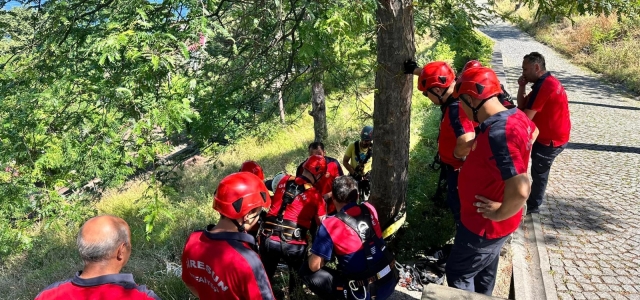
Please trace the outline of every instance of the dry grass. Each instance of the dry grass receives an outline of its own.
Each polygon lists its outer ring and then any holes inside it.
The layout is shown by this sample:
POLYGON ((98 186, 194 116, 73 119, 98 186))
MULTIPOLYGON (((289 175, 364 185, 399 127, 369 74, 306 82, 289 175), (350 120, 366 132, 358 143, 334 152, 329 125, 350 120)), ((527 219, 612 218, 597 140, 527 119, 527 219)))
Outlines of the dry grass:
MULTIPOLYGON (((133 273, 137 283, 145 284, 163 299, 194 299, 181 280, 170 271, 179 265, 183 246, 188 234, 218 220, 218 214, 212 210, 212 196, 220 179, 226 175, 236 171, 242 162, 249 159, 257 160, 264 167, 266 176, 270 176, 279 171, 295 172, 296 165, 307 156, 306 146, 313 141, 313 119, 304 112, 288 125, 281 128, 269 136, 249 137, 219 153, 209 157, 199 157, 184 164, 184 168, 176 169, 169 189, 157 190, 159 197, 155 198, 148 181, 141 178, 129 182, 121 188, 108 190, 92 207, 100 214, 110 214, 120 216, 130 224, 132 235, 132 257, 123 272, 133 273), (147 236, 144 220, 145 208, 154 201, 167 212, 158 216, 152 233, 147 236)), ((46 229, 43 225, 33 228, 34 244, 32 250, 17 257, 4 258, 0 266, 0 299, 33 299, 38 292, 53 282, 72 277, 74 273, 83 267, 75 248, 75 238, 80 225, 64 220, 56 220, 46 229)), ((358 100, 352 97, 341 102, 334 100, 328 102, 329 139, 326 143, 328 155, 340 158, 348 143, 356 140, 362 125, 373 123, 370 119, 360 117, 372 114, 373 98, 372 94, 358 100)))
MULTIPOLYGON (((270 135, 249 137, 224 151, 186 162, 183 168, 176 170, 169 188, 159 191, 157 198, 142 197, 149 191, 149 183, 140 179, 131 181, 121 188, 107 191, 93 207, 98 213, 118 215, 130 223, 132 234, 132 257, 123 271, 133 273, 137 283, 145 284, 163 299, 195 299, 182 282, 171 270, 179 264, 183 245, 191 230, 204 228, 207 224, 217 222, 218 216, 212 209, 212 196, 219 181, 222 177, 237 170, 242 162, 249 159, 257 160, 263 167, 268 177, 282 170, 294 172, 296 167, 307 155, 306 147, 313 139, 313 120, 305 111, 297 116, 288 116, 289 125, 285 126, 276 123, 266 126, 281 126, 270 135), (155 201, 168 213, 159 215, 152 234, 147 236, 143 218, 149 201, 155 201)), ((17 257, 3 258, 0 264, 0 299, 33 299, 38 292, 53 282, 69 278, 82 267, 75 245, 75 238, 80 224, 57 219, 49 228, 40 225, 33 229, 34 243, 32 250, 17 257)), ((414 178, 408 196, 408 205, 416 205, 425 201, 426 196, 432 194, 435 185, 426 181, 437 176, 424 170, 433 155, 439 110, 433 109, 426 98, 414 89, 411 127, 411 156, 410 177, 414 178)), ((327 100, 329 139, 325 142, 328 155, 340 159, 348 144, 356 140, 363 125, 372 124, 373 94, 369 94, 360 99, 351 98, 327 100)), ((433 240, 448 240, 451 236, 450 231, 436 231, 439 238, 420 238, 420 243, 433 240)), ((418 238, 415 232, 423 231, 419 225, 406 230, 405 239, 418 238)), ((425 47, 421 47, 421 53, 425 53, 425 47)), ((284 285, 285 280, 275 285, 284 285)), ((418 216, 423 209, 417 209, 418 216)), ((416 220, 415 224, 425 224, 416 220)), ((418 242, 409 242, 415 246, 418 242)))
POLYGON ((640 21, 626 18, 619 20, 615 15, 609 16, 582 16, 573 18, 573 22, 568 19, 553 23, 533 20, 535 7, 522 7, 515 11, 515 3, 508 0, 498 0, 496 4, 497 9, 524 30, 531 34, 537 39, 571 58, 574 63, 585 66, 598 73, 602 74, 604 79, 616 83, 622 83, 629 89, 637 93, 640 92, 640 21))

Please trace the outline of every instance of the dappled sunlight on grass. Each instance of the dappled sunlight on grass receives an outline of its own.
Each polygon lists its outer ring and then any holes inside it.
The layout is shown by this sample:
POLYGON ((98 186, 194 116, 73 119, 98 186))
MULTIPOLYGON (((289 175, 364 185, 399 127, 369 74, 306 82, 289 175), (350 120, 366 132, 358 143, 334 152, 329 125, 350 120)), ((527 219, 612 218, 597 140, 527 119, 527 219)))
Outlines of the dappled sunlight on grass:
MULTIPOLYGON (((287 116, 288 124, 282 126, 277 120, 261 125, 275 128, 264 135, 247 137, 221 151, 207 157, 200 157, 199 163, 186 163, 169 171, 166 187, 150 189, 150 181, 142 177, 129 181, 123 188, 107 190, 100 200, 91 204, 99 214, 112 214, 124 218, 131 226, 133 250, 130 261, 123 271, 133 273, 138 283, 147 285, 163 299, 194 299, 180 279, 168 271, 179 265, 183 246, 189 233, 218 221, 219 216, 212 208, 213 195, 219 181, 225 176, 238 170, 241 163, 247 160, 256 160, 263 168, 267 178, 280 171, 294 173, 297 165, 307 157, 307 146, 314 140, 313 119, 306 111, 297 116, 287 116), (148 236, 144 217, 148 212, 144 210, 152 202, 162 209, 155 221, 153 230, 148 236)), ((415 252, 446 242, 453 235, 453 224, 449 211, 435 207, 430 200, 435 190, 438 172, 429 168, 436 151, 440 110, 416 89, 418 76, 414 76, 410 138, 409 182, 407 200, 407 222, 391 244, 401 260, 411 259, 415 252)), ((0 297, 7 295, 9 299, 31 299, 42 289, 51 283, 71 277, 82 265, 76 251, 75 238, 80 225, 58 220, 47 229, 40 227, 33 229, 39 231, 32 250, 15 259, 15 263, 5 265, 0 275, 0 297), (33 271, 23 274, 24 268, 33 271)), ((361 90, 365 94, 358 100, 354 95, 326 100, 329 136, 325 143, 328 156, 341 160, 348 144, 359 139, 359 133, 363 125, 373 125, 373 93, 361 90)), ((423 54, 428 48, 422 47, 418 51, 423 54)))
POLYGON ((40 223, 32 229, 35 235, 33 249, 16 257, 12 257, 10 262, 3 260, 4 267, 0 273, 0 298, 7 299, 33 299, 37 293, 55 281, 61 280, 73 275, 82 265, 75 247, 75 231, 80 224, 67 224, 62 220, 55 220, 46 228, 40 223))

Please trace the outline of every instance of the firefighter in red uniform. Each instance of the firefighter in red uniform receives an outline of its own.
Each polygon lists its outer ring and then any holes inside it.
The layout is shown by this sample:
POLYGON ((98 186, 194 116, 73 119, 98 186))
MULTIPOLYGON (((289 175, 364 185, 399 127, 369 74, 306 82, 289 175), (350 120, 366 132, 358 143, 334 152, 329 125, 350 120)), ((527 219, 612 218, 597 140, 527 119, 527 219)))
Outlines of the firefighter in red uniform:
POLYGON ((305 257, 307 248, 307 234, 312 222, 320 223, 327 213, 321 194, 313 186, 326 173, 326 159, 320 155, 314 155, 309 157, 303 166, 304 170, 301 176, 295 177, 290 175, 278 176, 280 180, 276 183, 274 182, 275 189, 272 203, 266 216, 259 234, 260 244, 260 255, 269 279, 271 280, 281 259, 289 266, 289 295, 295 295, 301 286, 297 273, 305 257))
MULTIPOLYGON (((258 176, 265 184, 269 184, 265 180, 264 173, 262 167, 256 162, 252 160, 248 160, 243 163, 240 167, 239 172, 248 172, 258 176)), ((262 211, 259 220, 251 227, 246 232, 255 238, 256 238, 261 222, 264 218, 265 211, 262 211)), ((266 187, 269 188, 269 186, 266 187)))
POLYGON ((457 81, 454 94, 464 103, 463 108, 468 117, 479 123, 474 144, 459 175, 459 191, 461 207, 461 225, 457 228, 453 248, 446 265, 446 277, 449 285, 461 289, 491 295, 494 288, 501 248, 508 236, 516 230, 522 218, 522 210, 530 191, 529 179, 527 174, 528 162, 532 144, 537 135, 537 129, 527 116, 516 108, 506 109, 496 96, 502 91, 496 74, 489 68, 479 67, 466 70, 457 81))
POLYGON ((35 300, 80 299, 121 299, 144 300, 160 299, 158 296, 144 286, 138 286, 134 281, 132 274, 118 273, 127 263, 131 253, 131 242, 129 225, 122 219, 117 217, 105 215, 92 218, 85 223, 81 228, 77 238, 77 243, 80 255, 84 263, 84 268, 71 279, 52 284, 36 296, 35 300))
MULTIPOLYGON (((324 156, 327 164, 327 170, 325 174, 314 186, 320 193, 323 197, 327 205, 327 214, 331 215, 335 213, 335 207, 331 199, 331 192, 333 180, 338 177, 344 175, 340 162, 335 158, 327 156, 322 142, 313 142, 308 146, 309 156, 318 155, 324 156)), ((301 176, 304 169, 303 166, 306 160, 297 167, 296 176, 301 176)))
POLYGON ((257 176, 247 172, 239 172, 227 176, 219 184, 215 193, 213 208, 219 212, 221 216, 218 225, 209 225, 206 230, 197 231, 191 234, 184 247, 182 258, 182 279, 190 290, 200 299, 234 300, 275 299, 266 273, 258 255, 255 250, 255 239, 245 231, 256 223, 262 209, 270 207, 271 201, 267 189, 264 184, 257 176))
MULTIPOLYGON (((497 96, 500 102, 508 109, 516 107, 516 105, 513 100, 513 99, 510 94, 506 91, 503 84, 500 85, 502 92, 502 93, 497 96)), ((483 67, 481 63, 479 61, 475 60, 471 60, 467 62, 463 68, 461 73, 470 68, 481 67, 483 67)))
POLYGON ((362 300, 377 299, 381 300, 386 299, 393 293, 399 280, 393 256, 385 244, 375 208, 370 203, 357 204, 359 195, 356 180, 349 176, 342 176, 334 179, 333 190, 333 201, 339 212, 335 215, 325 219, 319 229, 310 252, 308 262, 303 265, 300 271, 310 290, 323 299, 357 299, 362 300), (337 269, 324 266, 334 255, 338 259, 337 269))
POLYGON ((536 125, 541 132, 533 146, 531 155, 532 165, 531 173, 532 181, 531 193, 527 202, 527 213, 537 213, 543 202, 551 167, 555 159, 567 146, 570 136, 571 125, 567 94, 559 80, 546 70, 545 59, 539 52, 532 52, 524 57, 522 65, 522 75, 518 80, 519 88, 517 98, 518 106, 536 125), (526 83, 534 83, 529 94, 525 95, 526 83))
MULTIPOLYGON (((424 66, 420 72, 418 83, 418 89, 436 105, 439 105, 442 112, 438 140, 438 153, 447 173, 447 203, 451 210, 456 224, 459 224, 460 212, 460 203, 458 195, 458 173, 471 148, 475 134, 473 124, 460 108, 460 101, 452 96, 455 80, 454 70, 447 63, 440 61, 435 61, 424 66)), ((411 67, 405 71, 411 71, 411 67)))

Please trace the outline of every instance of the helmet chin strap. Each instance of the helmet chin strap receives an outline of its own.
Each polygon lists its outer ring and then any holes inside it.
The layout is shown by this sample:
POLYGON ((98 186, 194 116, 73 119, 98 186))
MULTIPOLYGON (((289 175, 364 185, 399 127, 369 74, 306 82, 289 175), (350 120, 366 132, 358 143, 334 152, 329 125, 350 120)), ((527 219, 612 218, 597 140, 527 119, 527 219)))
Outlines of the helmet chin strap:
POLYGON ((444 89, 442 93, 443 94, 438 94, 433 91, 433 88, 427 89, 429 90, 427 91, 431 93, 435 96, 436 96, 440 105, 443 105, 444 103, 443 99, 445 94, 447 93, 447 89, 444 89))
POLYGON ((473 107, 469 101, 462 97, 459 97, 463 102, 466 105, 472 110, 473 114, 473 118, 476 123, 480 123, 477 116, 478 113, 480 108, 489 100, 487 99, 482 100, 478 106, 477 107, 473 107))
POLYGON ((237 220, 233 219, 232 220, 231 220, 233 223, 237 228, 238 232, 245 233, 246 233, 246 230, 244 226, 245 224, 244 220, 242 224, 238 223, 237 220))

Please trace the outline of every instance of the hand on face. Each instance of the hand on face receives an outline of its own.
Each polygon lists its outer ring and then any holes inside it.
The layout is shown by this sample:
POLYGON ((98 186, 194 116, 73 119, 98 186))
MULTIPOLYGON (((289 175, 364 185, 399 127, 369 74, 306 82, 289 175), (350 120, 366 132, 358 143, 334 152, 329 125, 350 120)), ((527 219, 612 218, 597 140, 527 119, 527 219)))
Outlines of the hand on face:
POLYGON ((528 83, 524 76, 525 75, 521 75, 518 79, 518 85, 520 86, 524 86, 528 83))

